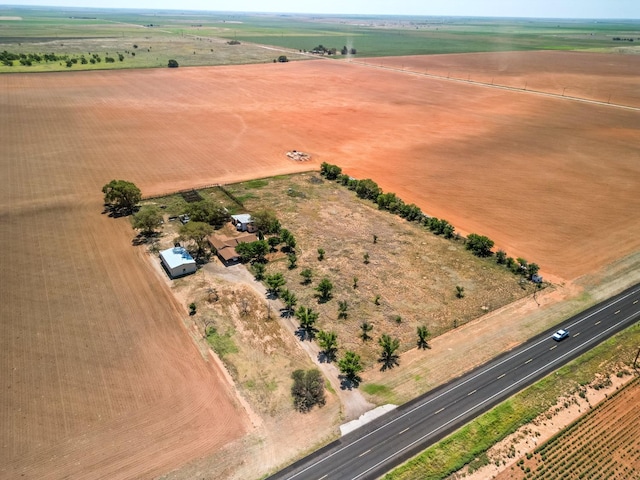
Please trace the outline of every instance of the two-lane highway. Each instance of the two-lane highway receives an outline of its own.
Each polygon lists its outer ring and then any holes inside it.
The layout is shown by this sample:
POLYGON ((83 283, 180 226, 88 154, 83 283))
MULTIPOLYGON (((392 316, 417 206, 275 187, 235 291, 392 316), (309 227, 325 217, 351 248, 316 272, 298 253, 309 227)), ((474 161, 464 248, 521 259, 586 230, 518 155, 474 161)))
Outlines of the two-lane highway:
POLYGON ((640 317, 640 284, 575 316, 558 326, 571 332, 569 337, 557 343, 551 336, 556 329, 542 333, 519 347, 502 355, 469 373, 403 406, 347 435, 271 477, 275 479, 351 479, 375 479, 480 414, 621 330, 635 323, 640 317))

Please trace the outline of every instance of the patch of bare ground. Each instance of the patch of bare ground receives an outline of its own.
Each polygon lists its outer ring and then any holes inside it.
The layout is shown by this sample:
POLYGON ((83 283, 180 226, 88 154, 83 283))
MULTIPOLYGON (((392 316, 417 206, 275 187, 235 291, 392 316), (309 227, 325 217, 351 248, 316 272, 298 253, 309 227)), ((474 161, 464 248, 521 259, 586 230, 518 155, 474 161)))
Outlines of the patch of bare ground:
MULTIPOLYGON (((586 442, 595 442, 597 436, 606 432, 606 444, 612 445, 621 437, 629 437, 629 424, 625 417, 634 418, 633 412, 640 398, 640 384, 637 380, 637 376, 628 372, 621 375, 605 375, 571 395, 558 400, 557 404, 525 426, 522 427, 487 451, 488 464, 477 469, 467 467, 447 478, 451 480, 481 480, 492 479, 503 480, 527 478, 526 472, 537 472, 542 464, 548 470, 560 469, 561 478, 578 478, 578 472, 563 471, 560 462, 578 462, 584 452, 577 449, 586 442), (584 423, 600 424, 586 436, 584 429, 574 429, 575 434, 565 441, 561 457, 548 462, 542 460, 539 454, 534 454, 534 450, 577 421, 584 423)), ((633 478, 627 475, 634 469, 640 472, 640 459, 637 453, 623 456, 621 452, 611 452, 611 458, 615 457, 614 465, 623 473, 619 476, 611 472, 604 478, 633 478)), ((602 442, 598 453, 588 454, 587 463, 594 465, 609 458, 609 448, 602 442)), ((631 447, 634 451, 638 446, 637 436, 632 435, 631 447)), ((535 473, 534 478, 542 478, 535 473)), ((592 448, 599 448, 594 444, 592 448)))
POLYGON ((267 179, 259 189, 249 184, 237 184, 226 187, 237 197, 245 198, 244 204, 250 211, 268 207, 276 212, 284 227, 292 232, 296 240, 297 267, 289 268, 283 251, 272 253, 272 260, 267 266, 267 273, 281 272, 287 280, 286 287, 298 296, 298 305, 311 307, 320 314, 317 327, 322 330, 334 330, 338 335, 340 351, 355 350, 360 354, 367 366, 375 365, 379 352, 377 339, 384 333, 400 339, 402 352, 412 348, 417 344, 416 327, 424 324, 436 336, 467 323, 520 298, 534 294, 534 286, 509 272, 490 259, 479 259, 466 250, 462 243, 435 236, 423 227, 377 209, 371 202, 358 199, 355 193, 336 183, 324 181, 315 173, 267 179), (316 287, 323 278, 329 279, 333 285, 332 297, 327 301, 320 301, 316 287), (372 340, 364 343, 360 337, 362 321, 373 323, 372 340), (312 282, 306 285, 300 271, 310 269, 313 274, 312 282), (347 302, 346 318, 339 317, 338 306, 340 301, 347 302), (456 285, 464 288, 463 299, 456 296, 456 285), (319 259, 318 249, 324 250, 323 259, 319 259))

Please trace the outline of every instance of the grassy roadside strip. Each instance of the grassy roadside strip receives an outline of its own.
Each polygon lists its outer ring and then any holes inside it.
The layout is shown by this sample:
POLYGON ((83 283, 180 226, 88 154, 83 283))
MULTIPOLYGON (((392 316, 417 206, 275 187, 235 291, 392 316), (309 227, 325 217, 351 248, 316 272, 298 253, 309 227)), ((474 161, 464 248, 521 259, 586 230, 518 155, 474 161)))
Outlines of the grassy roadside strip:
POLYGON ((596 380, 598 376, 606 373, 613 374, 623 365, 630 370, 640 341, 640 322, 636 324, 603 343, 540 381, 512 397, 463 427, 439 443, 430 447, 414 458, 383 477, 386 480, 407 480, 412 479, 429 480, 444 479, 487 451, 490 447, 532 420, 553 406, 561 396, 573 393, 580 386, 586 385, 596 380))

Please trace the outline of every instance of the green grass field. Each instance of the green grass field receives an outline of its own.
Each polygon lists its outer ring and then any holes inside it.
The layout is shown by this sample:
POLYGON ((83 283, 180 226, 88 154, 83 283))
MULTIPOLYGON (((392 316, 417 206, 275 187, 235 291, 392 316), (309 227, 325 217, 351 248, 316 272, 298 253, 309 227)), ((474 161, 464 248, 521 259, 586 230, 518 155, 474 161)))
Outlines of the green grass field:
MULTIPOLYGON (((26 66, 14 61, 12 66, 0 65, 0 72, 127 68, 147 68, 166 67, 168 59, 176 59, 181 66, 220 65, 272 62, 280 53, 262 48, 265 44, 288 50, 291 61, 305 58, 293 52, 310 50, 319 45, 340 50, 345 46, 356 49, 357 55, 366 57, 524 50, 590 50, 605 51, 640 44, 640 21, 599 21, 425 17, 307 16, 227 13, 219 12, 159 11, 0 6, 0 50, 15 53, 52 53, 78 58, 96 53, 102 58, 120 53, 125 57, 113 63, 77 64, 67 67, 65 62, 43 62, 26 66), (613 41, 614 37, 633 38, 635 42, 613 41), (242 45, 228 45, 230 40, 238 40, 242 45)), ((335 58, 344 58, 338 53, 335 58)))

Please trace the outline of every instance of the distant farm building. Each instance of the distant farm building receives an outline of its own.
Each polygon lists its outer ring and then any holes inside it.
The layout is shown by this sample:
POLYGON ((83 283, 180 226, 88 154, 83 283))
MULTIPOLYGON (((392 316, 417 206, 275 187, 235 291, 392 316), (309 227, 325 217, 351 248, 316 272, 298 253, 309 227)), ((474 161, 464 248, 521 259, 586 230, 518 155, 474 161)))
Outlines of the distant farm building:
POLYGON ((211 247, 216 253, 222 262, 226 265, 234 264, 240 261, 240 255, 236 252, 235 247, 241 243, 248 243, 257 241, 258 237, 254 234, 249 233, 236 237, 228 237, 220 235, 212 235, 208 237, 208 241, 211 247))
POLYGON ((250 214, 241 214, 237 215, 231 215, 232 222, 236 227, 237 231, 246 231, 250 233, 258 231, 254 224, 250 214))
POLYGON ((196 272, 196 263, 187 250, 182 247, 177 246, 172 248, 167 249, 160 252, 161 263, 171 278, 175 278, 187 275, 196 272))

